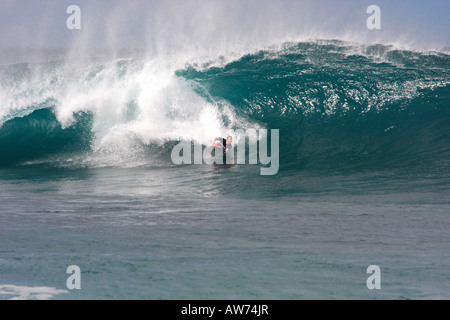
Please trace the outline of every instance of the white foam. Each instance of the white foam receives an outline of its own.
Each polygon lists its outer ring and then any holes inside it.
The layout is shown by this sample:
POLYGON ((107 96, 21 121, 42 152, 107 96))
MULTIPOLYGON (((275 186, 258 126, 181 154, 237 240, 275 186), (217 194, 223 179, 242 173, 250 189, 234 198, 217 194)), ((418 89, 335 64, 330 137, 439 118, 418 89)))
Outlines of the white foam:
POLYGON ((102 66, 102 70, 96 73, 94 77, 89 78, 85 76, 82 82, 71 82, 66 93, 58 98, 59 102, 55 109, 58 120, 66 127, 71 125, 74 120, 74 114, 80 111, 88 111, 94 115, 94 139, 92 146, 93 152, 112 155, 128 155, 140 152, 140 145, 161 144, 170 140, 192 140, 194 131, 200 131, 212 136, 226 129, 222 120, 223 112, 230 114, 230 110, 226 110, 218 105, 195 93, 189 82, 180 78, 175 75, 176 68, 159 60, 151 60, 144 63, 139 61, 125 62, 126 67, 120 67, 121 60, 102 66))
POLYGON ((13 296, 9 300, 47 300, 52 298, 56 295, 70 293, 66 290, 57 289, 53 287, 30 287, 26 286, 6 285, 0 285, 0 295, 13 296))
MULTIPOLYGON (((177 140, 192 140, 207 145, 214 136, 224 135, 227 130, 234 127, 242 128, 255 127, 242 118, 237 116, 226 101, 216 101, 211 97, 202 96, 196 92, 193 83, 176 75, 176 71, 184 68, 188 62, 185 55, 174 57, 155 57, 118 59, 104 58, 96 59, 82 58, 59 63, 40 64, 27 66, 27 76, 16 77, 15 73, 21 70, 19 65, 13 66, 9 70, 2 70, 5 74, 5 78, 14 76, 13 81, 5 81, 0 84, 1 97, 4 102, 0 107, 0 120, 4 121, 19 116, 25 116, 39 108, 54 106, 55 115, 65 129, 75 124, 75 115, 81 111, 93 114, 93 137, 91 148, 93 152, 88 155, 89 165, 94 165, 97 160, 100 166, 109 165, 128 166, 130 162, 139 164, 143 154, 143 146, 177 140), (197 132, 202 132, 203 136, 199 140, 197 132)), ((207 57, 193 59, 194 63, 208 61, 207 57)), ((217 61, 216 56, 210 56, 209 61, 217 61)))

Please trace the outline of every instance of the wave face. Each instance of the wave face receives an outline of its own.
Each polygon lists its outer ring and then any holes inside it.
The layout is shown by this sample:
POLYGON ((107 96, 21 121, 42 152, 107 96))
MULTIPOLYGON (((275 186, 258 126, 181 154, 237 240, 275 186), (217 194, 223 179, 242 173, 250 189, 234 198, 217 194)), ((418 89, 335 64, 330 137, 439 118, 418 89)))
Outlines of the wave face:
POLYGON ((141 166, 170 165, 170 150, 176 141, 193 138, 193 131, 202 130, 204 137, 202 143, 231 129, 261 128, 280 129, 280 163, 282 169, 307 170, 338 169, 432 168, 447 171, 450 158, 450 56, 442 53, 405 51, 384 45, 361 45, 338 41, 312 41, 274 46, 236 58, 214 57, 193 61, 132 58, 108 61, 92 60, 74 63, 57 62, 13 65, 1 68, 0 145, 0 166, 39 164, 82 166, 141 166))

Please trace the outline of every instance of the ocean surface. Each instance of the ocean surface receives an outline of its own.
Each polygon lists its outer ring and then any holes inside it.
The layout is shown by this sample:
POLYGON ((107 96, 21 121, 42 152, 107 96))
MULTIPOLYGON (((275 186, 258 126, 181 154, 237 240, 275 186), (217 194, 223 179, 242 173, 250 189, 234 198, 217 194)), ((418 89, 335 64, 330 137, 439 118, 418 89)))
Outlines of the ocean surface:
POLYGON ((132 54, 122 57, 54 58, 43 61, 0 65, 0 299, 450 299, 450 56, 446 53, 403 50, 389 45, 366 45, 334 40, 316 40, 284 43, 245 53, 199 57, 148 57, 132 54), (176 144, 186 141, 205 146, 215 137, 230 135, 237 129, 279 129, 279 169, 276 175, 260 175, 261 163, 229 166, 198 164, 174 165, 170 154, 176 144), (73 264, 81 269, 81 289, 68 289, 66 269, 73 264), (379 265, 381 289, 368 289, 368 266, 379 265))

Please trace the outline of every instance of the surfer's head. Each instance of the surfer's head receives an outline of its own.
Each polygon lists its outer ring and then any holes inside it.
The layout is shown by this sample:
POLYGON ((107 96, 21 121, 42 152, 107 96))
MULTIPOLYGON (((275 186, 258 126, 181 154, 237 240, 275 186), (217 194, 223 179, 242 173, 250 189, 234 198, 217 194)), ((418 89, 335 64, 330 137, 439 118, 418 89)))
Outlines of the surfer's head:
POLYGON ((231 144, 232 142, 232 137, 230 136, 228 136, 226 142, 226 144, 231 144))

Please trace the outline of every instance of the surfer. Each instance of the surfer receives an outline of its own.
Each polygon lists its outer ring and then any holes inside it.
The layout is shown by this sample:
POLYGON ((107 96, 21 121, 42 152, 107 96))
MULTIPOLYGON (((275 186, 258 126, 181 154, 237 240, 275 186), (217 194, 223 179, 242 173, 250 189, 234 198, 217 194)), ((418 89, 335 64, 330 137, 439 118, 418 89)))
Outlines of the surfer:
POLYGON ((226 155, 232 147, 232 137, 230 136, 229 135, 226 139, 221 137, 215 137, 213 141, 212 145, 223 150, 224 154, 226 155))
POLYGON ((226 139, 221 137, 215 137, 213 141, 212 146, 222 151, 223 158, 222 162, 223 161, 221 165, 215 164, 216 169, 221 167, 219 166, 224 166, 228 168, 234 165, 230 164, 227 164, 227 156, 228 152, 232 149, 232 144, 233 138, 229 135, 226 139))

